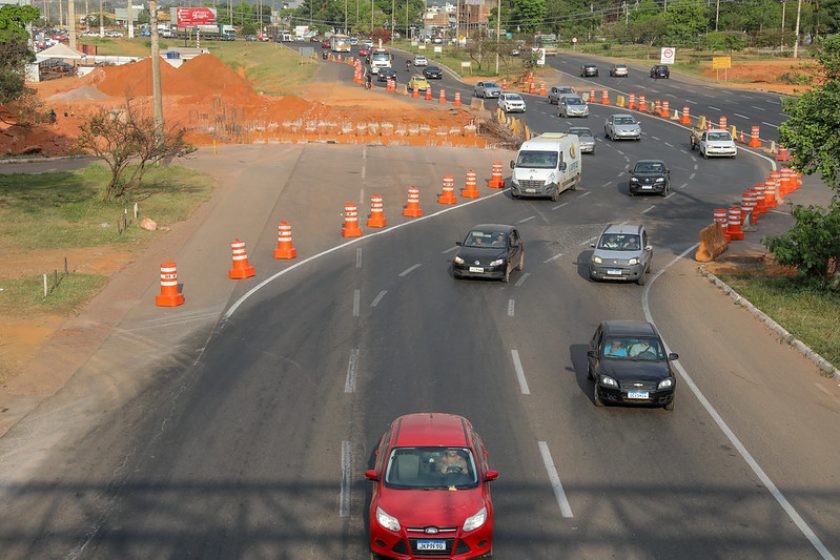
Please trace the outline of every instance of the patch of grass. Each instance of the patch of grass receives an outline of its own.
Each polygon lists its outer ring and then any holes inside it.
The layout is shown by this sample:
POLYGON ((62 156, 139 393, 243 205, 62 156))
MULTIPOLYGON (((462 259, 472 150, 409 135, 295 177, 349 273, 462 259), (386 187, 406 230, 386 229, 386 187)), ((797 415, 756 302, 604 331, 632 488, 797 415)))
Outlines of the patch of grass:
MULTIPOLYGON (((79 43, 97 45, 97 55, 136 56, 150 56, 149 38, 137 38, 133 39, 117 38, 79 37, 79 43)), ((161 46, 162 51, 164 46, 161 46)))
MULTIPOLYGON (((107 283, 108 278, 100 275, 71 273, 63 277, 57 287, 53 288, 45 298, 43 294, 43 276, 38 276, 0 280, 0 286, 3 290, 0 294, 0 312, 9 315, 18 314, 22 312, 46 312, 64 315, 77 311, 107 283)), ((52 286, 54 282, 53 276, 48 276, 48 286, 52 286)))
POLYGON ((93 164, 79 170, 53 173, 0 175, 0 244, 23 249, 86 247, 109 244, 138 245, 155 234, 138 229, 136 222, 120 235, 117 225, 125 208, 131 217, 134 202, 138 202, 141 217, 148 216, 162 226, 184 220, 197 205, 209 197, 213 183, 212 179, 193 170, 178 166, 152 167, 146 173, 142 187, 131 192, 129 200, 106 203, 101 201, 102 190, 109 177, 109 171, 101 164, 93 164))
POLYGON ((837 328, 837 319, 840 315, 840 292, 828 290, 800 278, 795 277, 742 273, 723 273, 718 275, 729 285, 790 332, 830 362, 836 366, 840 365, 840 332, 837 328))
POLYGON ((213 42, 207 44, 210 52, 231 68, 237 71, 244 69, 245 77, 250 81, 257 92, 269 95, 281 95, 300 94, 300 87, 310 81, 320 66, 315 61, 301 56, 295 51, 274 42, 267 43, 235 41, 236 42, 213 42))
MULTIPOLYGON (((416 54, 424 54, 429 60, 431 65, 440 65, 445 66, 460 76, 472 76, 489 77, 496 76, 495 69, 495 56, 491 56, 479 68, 476 62, 465 52, 464 48, 444 45, 441 53, 434 53, 434 45, 426 45, 426 49, 422 50, 416 46, 412 46, 407 42, 398 42, 394 45, 403 50, 416 54), (461 68, 461 62, 471 62, 471 68, 461 68)), ((499 74, 509 80, 517 78, 528 70, 524 65, 525 59, 517 57, 500 58, 499 74)))

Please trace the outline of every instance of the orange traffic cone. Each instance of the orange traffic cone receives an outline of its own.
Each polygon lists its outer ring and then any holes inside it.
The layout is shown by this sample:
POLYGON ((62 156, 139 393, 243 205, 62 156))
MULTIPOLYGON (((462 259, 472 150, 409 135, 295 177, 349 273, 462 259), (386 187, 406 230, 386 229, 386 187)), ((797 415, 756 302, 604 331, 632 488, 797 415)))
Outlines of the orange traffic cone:
POLYGON ((608 90, 602 90, 601 104, 608 105, 609 103, 609 95, 608 90))
POLYGON ((639 103, 638 110, 642 112, 646 112, 647 110, 647 106, 646 99, 644 95, 640 95, 639 99, 639 103))
POLYGON ((229 278, 234 279, 243 279, 251 277, 255 275, 255 268, 249 265, 245 242, 237 238, 231 244, 233 266, 229 271, 229 278))
POLYGON ((408 189, 408 195, 407 204, 403 211, 402 215, 406 217, 419 217, 423 215, 423 211, 420 207, 419 200, 419 190, 414 186, 410 186, 408 189))
POLYGON ((419 91, 417 87, 415 86, 416 87, 412 87, 412 92, 411 97, 414 98, 419 98, 419 91))
POLYGON ((453 104, 456 108, 461 106, 461 97, 460 92, 456 92, 455 94, 455 98, 453 104))
POLYGON ((480 193, 477 188, 477 183, 476 174, 474 170, 469 170, 466 175, 465 188, 461 190, 462 197, 467 198, 476 198, 480 197, 480 193))
POLYGON ((660 117, 665 119, 669 118, 670 114, 669 100, 663 100, 661 108, 660 117))
POLYGON ((503 166, 502 162, 493 162, 492 167, 491 178, 488 182, 488 188, 504 188, 505 184, 502 172, 503 166))
POLYGON ((688 106, 684 106, 682 111, 680 120, 680 124, 685 125, 690 125, 691 123, 690 111, 688 106))
POLYGON ((545 83, 543 82, 540 83, 539 95, 541 96, 545 96, 547 95, 545 83))
POLYGON ((370 215, 367 224, 368 227, 377 228, 382 228, 387 226, 387 222, 384 216, 384 206, 382 197, 377 194, 373 194, 371 198, 371 206, 370 215))
POLYGON ((531 94, 535 94, 536 92, 536 86, 534 82, 530 82, 529 84, 528 93, 531 94))
POLYGON ((636 101, 635 93, 630 93, 629 96, 628 105, 628 109, 634 110, 637 108, 636 101))
POLYGON ((292 259, 296 257, 296 250, 292 244, 292 236, 291 227, 289 223, 285 221, 281 221, 278 225, 278 237, 277 246, 274 252, 274 259, 292 259))
POLYGON ((342 237, 357 237, 362 235, 362 231, 358 224, 358 217, 357 208, 354 203, 345 203, 344 211, 345 221, 342 230, 342 237))
POLYGON ((438 197, 437 201, 439 204, 450 205, 457 204, 457 200, 454 194, 454 178, 451 176, 445 176, 443 179, 442 193, 438 197))
POLYGON ((432 89, 430 86, 426 88, 425 100, 430 101, 434 100, 433 99, 432 89))
POLYGON ((441 87, 439 95, 439 104, 446 104, 447 102, 446 98, 445 89, 441 87))
POLYGON ((178 286, 176 262, 166 262, 161 264, 160 269, 160 282, 161 284, 160 293, 155 300, 157 306, 166 307, 174 307, 182 305, 185 300, 184 295, 179 292, 178 286))

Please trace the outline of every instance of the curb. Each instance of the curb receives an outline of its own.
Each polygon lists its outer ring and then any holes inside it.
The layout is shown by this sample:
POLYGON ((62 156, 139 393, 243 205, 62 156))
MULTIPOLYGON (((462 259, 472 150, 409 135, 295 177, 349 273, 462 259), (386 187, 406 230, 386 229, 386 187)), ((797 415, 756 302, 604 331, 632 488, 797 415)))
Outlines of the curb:
POLYGON ((57 156, 34 158, 10 159, 12 158, 0 158, 0 165, 7 164, 18 164, 41 163, 46 163, 54 161, 72 160, 76 159, 93 158, 93 156, 86 154, 82 154, 80 155, 57 156))
POLYGON ((788 331, 719 278, 714 274, 706 270, 701 264, 698 269, 708 280, 731 298, 735 304, 744 308, 778 335, 782 341, 794 347, 803 355, 814 363, 822 373, 832 375, 836 381, 840 381, 840 370, 788 331))

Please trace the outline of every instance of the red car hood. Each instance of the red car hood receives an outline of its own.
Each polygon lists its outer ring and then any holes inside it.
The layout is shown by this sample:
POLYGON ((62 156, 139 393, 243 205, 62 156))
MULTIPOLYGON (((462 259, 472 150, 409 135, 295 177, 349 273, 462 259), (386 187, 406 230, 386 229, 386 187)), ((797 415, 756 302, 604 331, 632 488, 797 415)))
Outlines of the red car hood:
POLYGON ((485 504, 480 487, 473 489, 452 491, 444 490, 394 490, 386 489, 379 497, 378 506, 390 515, 397 518, 403 528, 408 527, 424 527, 428 526, 445 527, 456 527, 460 529, 467 518, 477 513, 485 504))

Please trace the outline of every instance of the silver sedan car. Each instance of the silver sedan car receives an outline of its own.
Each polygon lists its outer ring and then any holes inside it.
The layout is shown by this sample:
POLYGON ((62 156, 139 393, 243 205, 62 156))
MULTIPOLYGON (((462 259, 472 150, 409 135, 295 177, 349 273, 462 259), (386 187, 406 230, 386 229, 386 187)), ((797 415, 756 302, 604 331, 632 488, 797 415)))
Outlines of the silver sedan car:
POLYGON ((595 154, 595 147, 596 143, 593 132, 588 127, 571 127, 569 130, 569 134, 577 135, 579 139, 579 144, 581 153, 595 154))
POLYGON ((473 94, 475 97, 486 98, 498 98, 502 91, 500 86, 494 82, 490 81, 482 81, 475 84, 473 94))
POLYGON ((560 97, 558 101, 558 117, 589 117, 589 105, 576 95, 566 95, 560 97))
POLYGON ((631 114, 615 114, 608 117, 604 126, 604 131, 605 137, 611 140, 625 139, 640 140, 641 136, 641 128, 639 124, 631 114))

